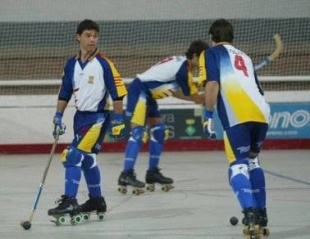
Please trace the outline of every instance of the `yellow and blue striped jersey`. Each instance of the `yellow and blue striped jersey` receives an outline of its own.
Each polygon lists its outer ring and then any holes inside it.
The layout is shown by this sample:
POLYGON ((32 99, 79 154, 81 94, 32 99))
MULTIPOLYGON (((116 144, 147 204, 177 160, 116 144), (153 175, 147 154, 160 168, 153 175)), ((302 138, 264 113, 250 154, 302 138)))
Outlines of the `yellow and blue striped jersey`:
POLYGON ((270 108, 263 95, 263 92, 259 85, 256 73, 254 69, 253 63, 249 56, 244 53, 233 46, 228 44, 220 44, 210 48, 200 56, 199 63, 200 75, 199 82, 206 78, 207 81, 216 81, 219 83, 220 91, 217 101, 217 110, 224 129, 246 122, 258 122, 269 123, 270 108))
POLYGON ((198 92, 198 90, 194 82, 193 78, 193 74, 189 62, 185 56, 170 56, 157 63, 141 74, 137 74, 137 78, 146 86, 151 93, 152 99, 160 99, 171 96, 176 90, 181 89, 183 93, 187 96, 192 95, 198 92))
POLYGON ((64 69, 64 73, 62 79, 62 84, 59 92, 58 99, 68 101, 71 99, 72 95, 74 95, 76 108, 78 111, 99 112, 109 109, 109 95, 113 100, 127 95, 127 90, 122 78, 118 72, 112 61, 105 56, 97 49, 92 56, 85 62, 81 62, 79 55, 68 60, 64 69))

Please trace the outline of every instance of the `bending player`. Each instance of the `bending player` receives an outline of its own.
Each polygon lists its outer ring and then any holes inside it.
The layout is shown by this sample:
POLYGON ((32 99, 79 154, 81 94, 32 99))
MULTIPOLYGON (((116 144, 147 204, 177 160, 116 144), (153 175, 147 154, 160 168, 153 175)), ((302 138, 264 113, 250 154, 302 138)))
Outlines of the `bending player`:
POLYGON ((201 57, 202 66, 200 73, 200 78, 206 80, 205 91, 205 102, 204 131, 208 138, 214 138, 215 134, 213 130, 213 115, 214 107, 217 103, 217 111, 224 130, 224 141, 225 149, 229 165, 229 178, 230 184, 237 197, 244 214, 245 233, 250 235, 259 233, 256 229, 260 227, 265 228, 267 224, 265 180, 264 172, 260 165, 258 157, 268 129, 268 122, 270 114, 270 109, 264 98, 264 94, 259 84, 252 60, 243 52, 233 46, 232 43, 234 36, 233 26, 225 18, 214 21, 209 30, 212 45, 201 57))
POLYGON ((80 212, 89 212, 96 211, 103 214, 106 210, 106 203, 101 191, 101 177, 99 168, 96 159, 111 121, 112 135, 121 138, 123 134, 124 124, 122 117, 123 113, 123 97, 127 95, 127 91, 120 75, 112 62, 97 49, 97 45, 99 37, 99 27, 97 23, 91 20, 86 19, 79 24, 76 32, 76 36, 80 49, 79 53, 74 57, 68 60, 64 70, 64 74, 62 78, 62 84, 59 92, 56 111, 53 121, 54 125, 54 137, 58 131, 61 135, 66 131, 62 122, 62 117, 73 94, 75 98, 75 106, 77 110, 74 117, 74 139, 68 148, 64 150, 61 158, 65 171, 64 194, 61 198, 57 207, 48 210, 48 214, 52 216, 66 214, 74 215, 80 212), (76 199, 82 172, 83 170, 89 193, 89 199, 79 207, 76 199), (113 108, 114 112, 112 120, 109 111, 109 94, 113 101, 113 108))
MULTIPOLYGON (((199 94, 196 86, 193 80, 193 71, 198 65, 198 58, 201 52, 208 47, 206 43, 200 40, 192 42, 185 56, 173 56, 166 58, 154 65, 142 74, 138 74, 128 88, 128 100, 126 114, 130 121, 131 125, 131 134, 127 144, 124 161, 123 170, 118 178, 119 191, 123 193, 127 192, 126 185, 132 186, 136 189, 141 189, 145 186, 144 182, 137 180, 134 169, 139 151, 145 140, 145 135, 150 135, 149 148, 149 163, 145 178, 146 183, 154 186, 154 182, 170 186, 165 190, 169 190, 173 182, 171 178, 166 177, 161 174, 159 167, 160 158, 163 150, 164 142, 167 137, 167 131, 158 107, 157 100, 167 97, 172 96, 186 100, 193 101, 198 104, 202 104, 204 100, 203 94, 199 94)), ((138 194, 144 190, 138 190, 133 192, 138 194)), ((155 190, 152 186, 149 190, 155 190)))

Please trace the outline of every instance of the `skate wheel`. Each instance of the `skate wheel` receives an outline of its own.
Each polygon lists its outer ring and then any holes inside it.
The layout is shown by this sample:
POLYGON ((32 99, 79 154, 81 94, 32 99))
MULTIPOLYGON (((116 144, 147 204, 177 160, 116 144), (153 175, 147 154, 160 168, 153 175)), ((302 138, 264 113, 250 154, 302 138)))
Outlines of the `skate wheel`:
POLYGON ((150 184, 146 186, 146 190, 151 192, 155 191, 155 185, 154 184, 150 184))
POLYGON ((255 225, 254 228, 254 234, 259 235, 260 231, 260 226, 259 225, 255 225))
POLYGON ((66 220, 65 216, 60 216, 58 217, 57 217, 55 221, 54 221, 56 226, 60 226, 65 224, 66 220))
POLYGON ((171 188, 171 186, 169 185, 162 185, 161 190, 165 192, 168 192, 171 188))
POLYGON ((103 220, 105 219, 105 214, 103 213, 98 213, 97 216, 98 220, 102 221, 103 220))
POLYGON ((82 219, 82 216, 80 215, 74 215, 76 216, 72 216, 70 221, 71 225, 75 225, 79 223, 81 223, 82 219))
POLYGON ((137 196, 145 192, 144 191, 142 188, 136 188, 132 190, 132 193, 137 196))
POLYGON ((265 236, 269 236, 270 235, 270 231, 269 228, 262 228, 262 230, 261 230, 263 235, 265 236))
POLYGON ((118 192, 123 193, 121 194, 126 194, 127 192, 127 191, 126 187, 122 187, 122 186, 118 188, 118 192))
POLYGON ((90 218, 90 213, 84 213, 86 214, 81 214, 83 215, 83 219, 84 221, 88 221, 90 218))
POLYGON ((243 230, 243 234, 245 235, 249 235, 249 228, 248 227, 244 227, 243 230))
POLYGON ((250 226, 245 226, 243 229, 243 233, 246 237, 246 239, 261 239, 260 233, 260 229, 259 225, 254 225, 254 227, 252 228, 248 227, 250 226))

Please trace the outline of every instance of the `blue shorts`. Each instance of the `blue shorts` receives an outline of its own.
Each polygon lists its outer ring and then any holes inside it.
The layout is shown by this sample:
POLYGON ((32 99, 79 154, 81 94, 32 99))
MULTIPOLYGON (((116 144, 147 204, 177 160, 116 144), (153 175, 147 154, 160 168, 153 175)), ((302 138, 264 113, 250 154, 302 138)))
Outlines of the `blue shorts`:
POLYGON ((268 129, 268 124, 264 123, 256 122, 248 122, 233 126, 224 131, 224 138, 225 150, 229 164, 233 163, 237 160, 249 158, 251 152, 255 153, 259 153, 266 136, 268 129))
POLYGON ((86 153, 93 153, 97 154, 100 150, 106 133, 110 126, 110 114, 108 111, 104 112, 84 112, 76 111, 74 118, 74 139, 70 145, 86 153))
POLYGON ((142 83, 139 79, 136 79, 129 85, 128 90, 127 101, 126 116, 130 122, 143 126, 145 126, 146 122, 146 118, 149 117, 160 118, 161 116, 160 111, 159 113, 158 105, 157 101, 153 99, 150 92, 146 86, 146 85, 142 83))

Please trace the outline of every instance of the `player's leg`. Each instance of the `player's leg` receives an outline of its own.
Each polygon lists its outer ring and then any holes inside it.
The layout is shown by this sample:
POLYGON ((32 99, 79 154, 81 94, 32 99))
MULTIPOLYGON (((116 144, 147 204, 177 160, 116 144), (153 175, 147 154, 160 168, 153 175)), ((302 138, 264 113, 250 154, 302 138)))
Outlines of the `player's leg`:
POLYGON ((97 163, 97 155, 103 142, 104 138, 109 126, 109 114, 98 114, 98 118, 96 119, 96 123, 88 127, 83 129, 84 133, 81 141, 79 142, 78 147, 83 149, 87 152, 82 163, 82 168, 87 186, 89 194, 89 198, 84 204, 80 205, 81 212, 89 212, 96 211, 102 213, 106 212, 106 203, 103 194, 101 186, 101 174, 100 169, 97 163))
POLYGON ((142 146, 144 142, 145 129, 145 125, 147 105, 147 100, 148 96, 144 91, 139 81, 134 81, 130 86, 128 90, 128 97, 127 104, 126 115, 131 124, 131 130, 129 138, 126 145, 124 162, 123 166, 123 170, 120 175, 118 180, 118 184, 122 186, 130 185, 136 187, 144 187, 144 183, 136 179, 136 175, 134 169, 138 155, 142 146))
POLYGON ((142 145, 143 145, 143 139, 145 131, 143 126, 135 126, 134 124, 131 130, 131 134, 128 140, 125 153, 124 166, 123 170, 120 175, 118 181, 118 185, 123 186, 132 185, 130 186, 136 187, 140 187, 138 188, 144 187, 144 183, 138 180, 134 171, 134 169, 138 154, 142 145))
POLYGON ((106 212, 107 208, 106 204, 105 199, 102 195, 101 184, 101 175, 100 170, 96 161, 97 155, 98 154, 93 153, 91 154, 86 154, 84 160, 82 164, 82 167, 87 186, 89 194, 89 198, 84 204, 80 205, 80 211, 83 212, 88 212, 97 211, 97 213, 102 213, 106 212))
POLYGON ((154 100, 153 99, 149 105, 148 116, 148 121, 147 123, 149 127, 149 169, 156 168, 158 167, 160 159, 163 150, 164 144, 165 139, 166 141, 166 132, 165 134, 166 129, 164 124, 160 113, 158 109, 158 105, 156 101, 154 100))
POLYGON ((71 145, 71 146, 63 151, 61 158, 62 163, 65 168, 65 192, 57 202, 58 206, 52 209, 48 209, 48 215, 57 215, 69 213, 73 215, 79 213, 79 207, 76 198, 77 193, 81 176, 81 163, 84 158, 84 154, 78 149, 71 145))
POLYGON ((253 195, 252 188, 249 176, 248 169, 248 159, 250 152, 250 132, 246 124, 241 124, 235 126, 228 129, 224 132, 224 140, 225 150, 229 164, 229 181, 232 188, 236 196, 240 205, 243 210, 250 208, 256 208, 257 206, 255 198, 253 195))
POLYGON ((264 171, 260 164, 259 157, 258 158, 261 148, 262 144, 266 137, 266 134, 268 129, 268 125, 263 123, 253 123, 252 134, 250 159, 249 160, 249 170, 250 180, 255 198, 257 203, 257 207, 259 211, 259 219, 261 227, 266 227, 268 223, 268 220, 266 206, 266 187, 265 176, 264 171))
POLYGON ((149 184, 159 183, 162 184, 173 184, 173 179, 164 176, 160 171, 159 167, 160 160, 164 145, 164 143, 168 136, 168 132, 162 120, 158 107, 157 103, 154 99, 151 103, 150 101, 148 116, 148 122, 150 134, 149 149, 149 165, 148 169, 146 173, 146 183, 149 184))

